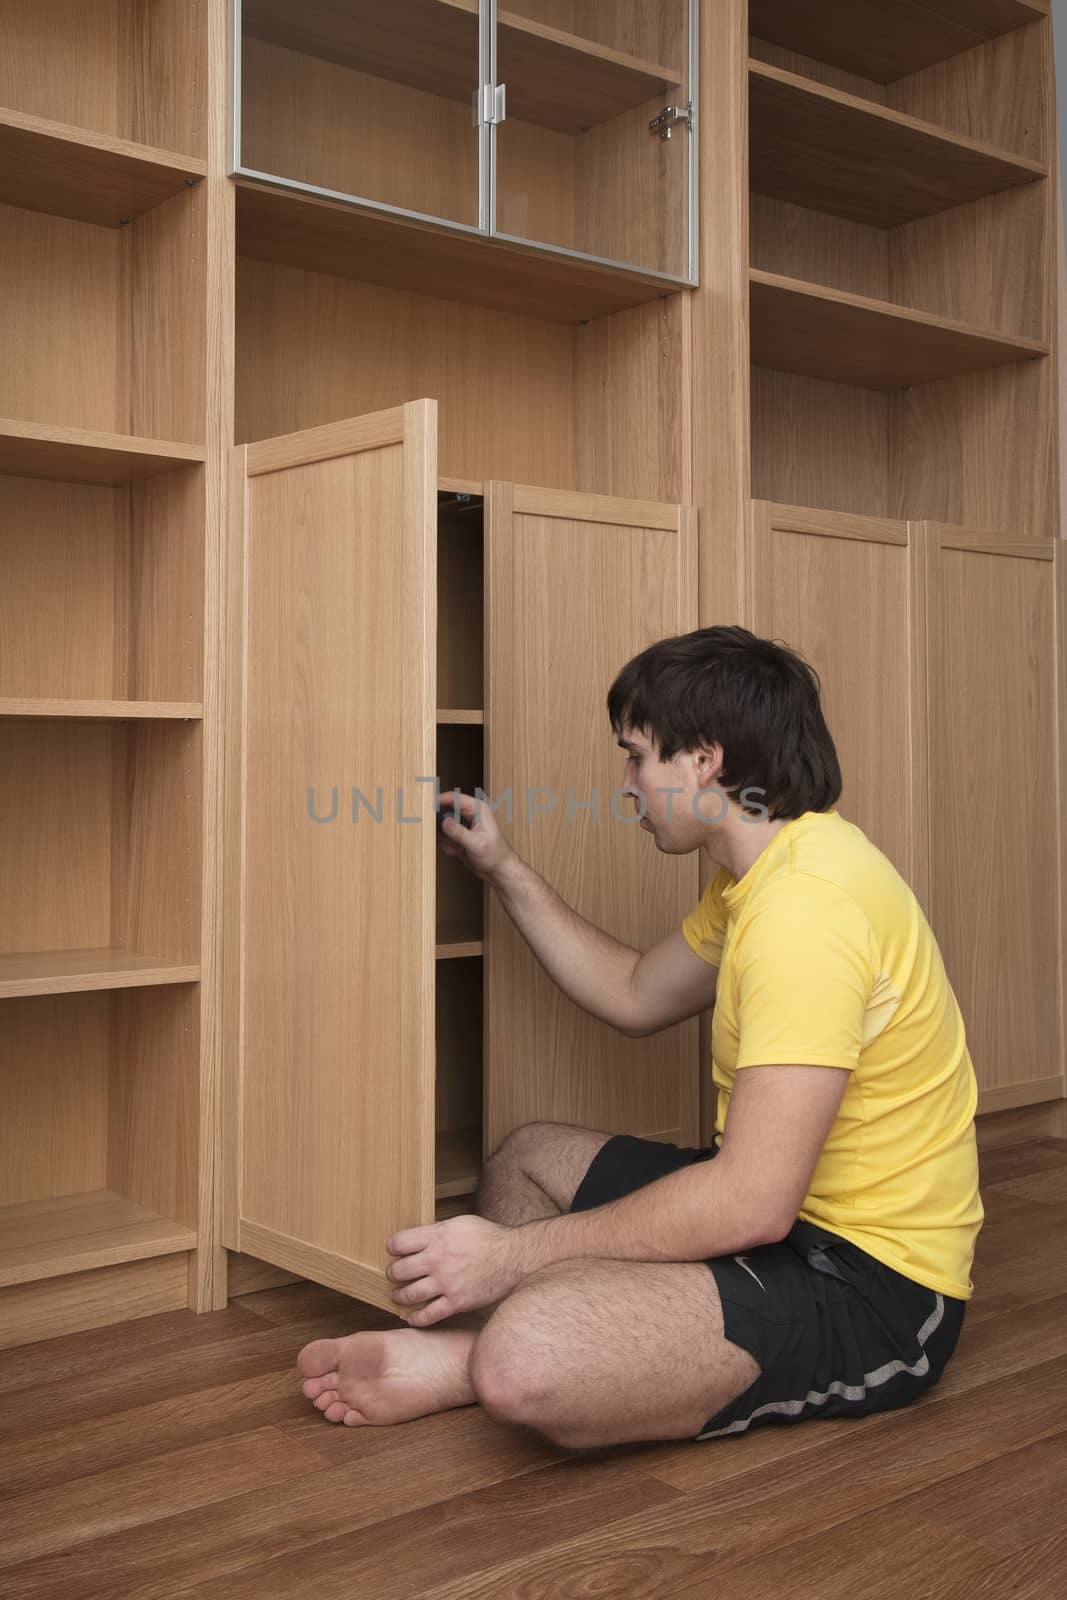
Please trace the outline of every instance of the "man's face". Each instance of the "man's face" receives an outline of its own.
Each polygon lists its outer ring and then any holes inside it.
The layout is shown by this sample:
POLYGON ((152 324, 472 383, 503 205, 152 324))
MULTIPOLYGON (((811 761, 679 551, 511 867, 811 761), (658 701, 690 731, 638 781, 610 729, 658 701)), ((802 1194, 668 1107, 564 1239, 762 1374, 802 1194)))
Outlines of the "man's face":
POLYGON ((632 810, 642 818, 637 827, 653 834, 658 848, 669 853, 685 853, 697 847, 702 839, 701 823, 692 810, 692 797, 698 786, 694 754, 681 752, 667 764, 661 761, 655 740, 648 733, 624 726, 617 741, 627 756, 622 786, 626 794, 633 796, 632 810))

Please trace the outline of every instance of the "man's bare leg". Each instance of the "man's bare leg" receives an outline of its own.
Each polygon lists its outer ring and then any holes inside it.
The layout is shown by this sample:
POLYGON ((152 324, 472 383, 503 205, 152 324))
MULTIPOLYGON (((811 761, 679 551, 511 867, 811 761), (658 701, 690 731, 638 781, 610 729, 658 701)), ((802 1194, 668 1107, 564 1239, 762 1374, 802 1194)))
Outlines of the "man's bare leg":
MULTIPOLYGON (((501 1301, 475 1311, 459 1314, 429 1328, 357 1333, 342 1339, 313 1341, 300 1352, 297 1365, 304 1378, 303 1392, 330 1421, 350 1425, 387 1425, 439 1411, 478 1403, 469 1375, 470 1358, 479 1333, 501 1301)), ((501 1149, 484 1165, 475 1200, 476 1212, 507 1227, 561 1213, 559 1205, 501 1149)))

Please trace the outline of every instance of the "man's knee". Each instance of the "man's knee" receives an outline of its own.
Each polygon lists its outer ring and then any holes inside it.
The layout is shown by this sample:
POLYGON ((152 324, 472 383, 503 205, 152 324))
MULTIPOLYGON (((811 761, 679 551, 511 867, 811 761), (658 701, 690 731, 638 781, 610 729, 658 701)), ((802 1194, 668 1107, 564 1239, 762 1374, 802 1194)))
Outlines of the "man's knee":
POLYGON ((550 1137, 554 1124, 542 1121, 534 1121, 520 1125, 507 1134, 489 1158, 493 1160, 498 1159, 521 1167, 545 1148, 545 1144, 550 1137))

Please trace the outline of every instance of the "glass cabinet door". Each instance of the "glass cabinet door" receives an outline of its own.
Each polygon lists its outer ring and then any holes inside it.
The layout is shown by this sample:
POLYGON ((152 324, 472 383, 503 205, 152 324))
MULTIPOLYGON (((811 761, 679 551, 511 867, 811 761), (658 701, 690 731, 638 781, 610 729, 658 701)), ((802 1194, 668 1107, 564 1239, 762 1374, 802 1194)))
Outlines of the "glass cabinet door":
POLYGON ((495 84, 504 86, 502 119, 498 108, 495 128, 495 232, 690 281, 691 201, 695 194, 696 137, 687 116, 697 88, 689 79, 696 59, 696 0, 501 0, 496 9, 495 84))
POLYGON ((481 171, 482 132, 476 117, 477 90, 482 81, 478 0, 235 0, 235 54, 239 59, 235 130, 235 170, 474 228, 483 226, 481 171))

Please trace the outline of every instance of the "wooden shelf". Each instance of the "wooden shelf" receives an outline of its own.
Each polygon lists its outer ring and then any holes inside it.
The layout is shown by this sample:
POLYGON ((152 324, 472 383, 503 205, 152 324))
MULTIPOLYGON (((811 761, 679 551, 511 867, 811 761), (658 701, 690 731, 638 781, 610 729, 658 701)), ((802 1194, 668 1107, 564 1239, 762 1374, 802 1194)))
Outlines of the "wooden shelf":
POLYGON ((205 161, 140 145, 0 107, 0 203, 112 227, 132 220, 206 176, 205 161))
POLYGON ((0 999, 182 983, 200 980, 199 964, 174 962, 115 949, 95 948, 24 953, 0 954, 0 999))
POLYGON ((182 465, 202 463, 205 459, 204 447, 68 427, 57 427, 0 418, 0 474, 100 485, 116 485, 140 480, 182 465))
POLYGON ((439 921, 436 930, 436 956, 438 960, 482 956, 484 949, 482 935, 478 921, 468 918, 464 921, 439 921))
POLYGON ((985 332, 947 319, 750 268, 751 358, 755 366, 879 390, 899 389, 1048 354, 1047 344, 985 332))
POLYGON ((1050 14, 1048 0, 818 0, 817 4, 799 4, 797 0, 750 0, 749 21, 751 35, 880 83, 893 81, 1050 14))
POLYGON ((438 942, 435 953, 437 960, 443 960, 481 957, 484 953, 484 945, 482 939, 454 940, 450 938, 448 942, 438 942))
POLYGON ((236 179, 237 253, 243 256, 532 317, 572 325, 654 300, 687 287, 665 279, 617 268, 601 267, 582 259, 483 236, 458 233, 427 223, 248 179, 236 179))
MULTIPOLYGON (((348 0, 344 8, 293 7, 290 0, 244 0, 243 18, 246 35, 468 105, 472 102, 478 82, 478 0, 405 0, 403 24, 398 26, 395 11, 376 0, 348 0)), ((498 77, 506 84, 508 118, 572 134, 581 133, 683 83, 679 69, 617 51, 597 42, 503 10, 498 12, 498 77)))
POLYGON ((1000 150, 757 61, 750 61, 750 183, 754 192, 878 227, 888 228, 1047 176, 1047 166, 1000 150))
POLYGON ((203 713, 202 704, 196 703, 146 702, 119 700, 26 698, 0 697, 0 719, 21 718, 41 719, 126 721, 139 720, 201 720, 203 713))
POLYGON ((141 1260, 194 1249, 197 1243, 196 1232, 106 1190, 102 1190, 0 1207, 0 1288, 131 1261, 141 1260))
POLYGON ((438 709, 436 720, 439 725, 484 725, 484 712, 480 710, 444 709, 438 709))
POLYGON ((438 1131, 436 1137, 436 1175, 435 1198, 442 1199, 475 1193, 482 1165, 482 1131, 480 1126, 452 1131, 438 1131))

